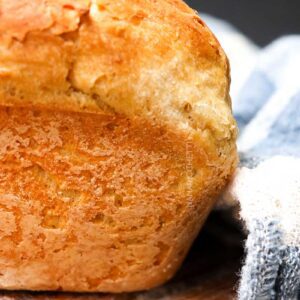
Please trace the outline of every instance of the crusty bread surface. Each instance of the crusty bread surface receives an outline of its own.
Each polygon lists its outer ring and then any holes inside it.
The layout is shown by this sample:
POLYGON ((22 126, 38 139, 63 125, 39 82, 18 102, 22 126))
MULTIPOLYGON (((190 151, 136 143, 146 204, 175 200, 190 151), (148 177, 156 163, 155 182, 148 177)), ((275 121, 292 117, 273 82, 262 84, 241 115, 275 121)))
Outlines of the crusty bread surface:
POLYGON ((121 292, 147 289, 163 283, 174 275, 213 205, 216 197, 224 187, 236 166, 236 125, 232 115, 229 94, 229 65, 221 46, 196 13, 180 0, 55 0, 0 0, 0 288, 9 289, 121 292))

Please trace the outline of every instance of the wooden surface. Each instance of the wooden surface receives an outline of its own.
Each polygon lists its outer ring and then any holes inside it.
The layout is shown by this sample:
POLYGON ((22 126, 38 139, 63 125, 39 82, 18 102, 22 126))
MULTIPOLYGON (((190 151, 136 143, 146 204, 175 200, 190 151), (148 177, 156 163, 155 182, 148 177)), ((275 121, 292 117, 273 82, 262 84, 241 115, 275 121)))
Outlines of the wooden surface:
POLYGON ((221 213, 214 213, 209 219, 205 227, 195 242, 184 264, 176 276, 172 281, 161 287, 146 292, 129 294, 112 295, 98 294, 53 293, 11 292, 0 291, 0 300, 159 300, 227 300, 235 298, 235 290, 237 282, 237 277, 240 267, 240 262, 243 254, 242 249, 242 243, 243 237, 238 228, 229 221, 228 215, 221 213))

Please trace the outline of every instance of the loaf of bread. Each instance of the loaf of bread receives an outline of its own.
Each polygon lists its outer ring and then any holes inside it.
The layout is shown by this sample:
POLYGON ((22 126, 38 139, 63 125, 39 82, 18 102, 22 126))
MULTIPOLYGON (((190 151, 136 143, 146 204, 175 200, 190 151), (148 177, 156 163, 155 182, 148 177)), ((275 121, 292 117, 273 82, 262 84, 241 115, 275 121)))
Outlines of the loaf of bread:
POLYGON ((0 0, 0 289, 121 292, 147 289, 163 283, 172 277, 180 265, 221 190, 236 167, 236 125, 232 115, 229 94, 229 67, 227 59, 217 40, 193 10, 180 0, 0 0))

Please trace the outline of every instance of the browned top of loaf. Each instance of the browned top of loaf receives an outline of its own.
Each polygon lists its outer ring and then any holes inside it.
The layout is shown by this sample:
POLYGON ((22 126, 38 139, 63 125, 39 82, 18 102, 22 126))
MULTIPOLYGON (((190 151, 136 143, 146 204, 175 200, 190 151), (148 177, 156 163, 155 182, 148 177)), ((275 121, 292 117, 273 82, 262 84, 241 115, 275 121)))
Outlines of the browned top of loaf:
POLYGON ((170 123, 183 130, 210 130, 217 140, 233 139, 235 135, 235 124, 232 118, 229 97, 229 68, 226 56, 215 37, 192 9, 180 0, 47 0, 1 0, 0 5, 0 105, 11 106, 32 106, 63 110, 120 113, 129 117, 136 116, 163 123, 170 123))

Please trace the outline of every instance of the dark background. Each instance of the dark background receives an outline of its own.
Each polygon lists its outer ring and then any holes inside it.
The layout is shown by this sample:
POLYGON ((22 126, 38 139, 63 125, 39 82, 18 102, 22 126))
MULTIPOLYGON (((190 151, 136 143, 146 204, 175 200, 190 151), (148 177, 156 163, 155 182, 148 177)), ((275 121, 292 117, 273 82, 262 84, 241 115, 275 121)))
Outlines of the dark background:
POLYGON ((200 12, 204 12, 229 21, 259 45, 264 46, 277 37, 286 34, 300 33, 300 0, 185 0, 188 4, 200 12))

